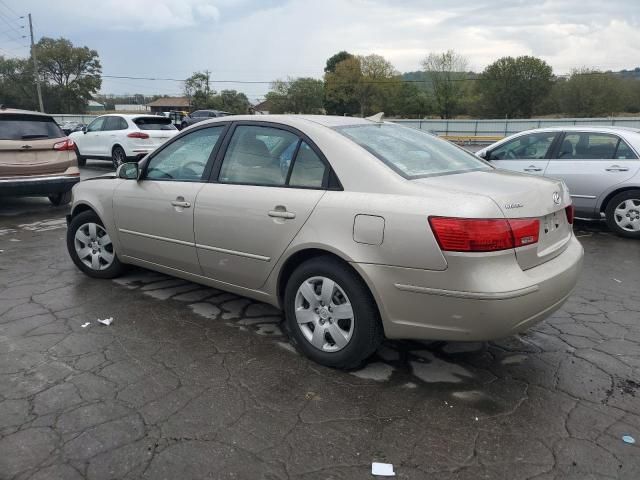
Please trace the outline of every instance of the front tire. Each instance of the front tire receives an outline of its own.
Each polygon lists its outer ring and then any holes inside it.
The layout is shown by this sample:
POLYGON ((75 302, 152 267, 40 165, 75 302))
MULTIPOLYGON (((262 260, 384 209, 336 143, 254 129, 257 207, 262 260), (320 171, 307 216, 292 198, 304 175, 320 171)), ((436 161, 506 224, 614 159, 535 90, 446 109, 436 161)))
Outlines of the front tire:
POLYGON ((606 221, 610 229, 619 236, 636 239, 640 239, 640 190, 629 190, 616 195, 609 201, 605 210, 605 215, 606 221))
POLYGON ((73 218, 67 230, 67 247, 70 257, 78 268, 87 275, 94 278, 108 279, 117 277, 123 273, 125 266, 119 261, 110 238, 100 218, 92 211, 84 211, 73 218))
POLYGON ((365 283, 351 268, 333 257, 324 256, 312 259, 300 265, 292 274, 287 283, 284 297, 285 325, 292 343, 300 352, 318 363, 330 367, 345 369, 357 368, 376 351, 384 336, 379 313, 374 299, 365 283))
POLYGON ((117 169, 121 164, 126 163, 127 159, 126 154, 124 150, 121 146, 115 145, 112 150, 112 161, 114 169, 118 170, 117 169))
POLYGON ((53 206, 60 206, 68 204, 71 200, 72 194, 70 190, 65 192, 49 195, 48 198, 53 206))

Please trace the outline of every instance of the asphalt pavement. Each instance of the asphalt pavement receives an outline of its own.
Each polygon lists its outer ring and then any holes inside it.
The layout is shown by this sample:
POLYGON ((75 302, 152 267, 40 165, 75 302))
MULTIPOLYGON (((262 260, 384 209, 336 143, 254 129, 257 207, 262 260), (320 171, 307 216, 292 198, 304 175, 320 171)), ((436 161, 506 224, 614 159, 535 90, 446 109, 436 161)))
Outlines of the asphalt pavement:
MULTIPOLYGON (((558 313, 524 334, 492 343, 386 342, 364 369, 348 373, 324 368, 294 353, 280 329, 281 312, 265 304, 137 268, 115 281, 90 279, 77 270, 65 252, 65 208, 53 208, 43 199, 0 199, 0 479, 173 479, 180 478, 291 479, 370 479, 372 461, 393 463, 398 479, 563 479, 640 478, 640 446, 623 442, 624 435, 640 438, 640 242, 617 238, 600 223, 578 223, 575 228, 586 251, 584 271, 574 294, 558 313), (113 317, 110 327, 96 321, 113 317)), ((107 162, 90 162, 82 177, 110 172, 107 162)))

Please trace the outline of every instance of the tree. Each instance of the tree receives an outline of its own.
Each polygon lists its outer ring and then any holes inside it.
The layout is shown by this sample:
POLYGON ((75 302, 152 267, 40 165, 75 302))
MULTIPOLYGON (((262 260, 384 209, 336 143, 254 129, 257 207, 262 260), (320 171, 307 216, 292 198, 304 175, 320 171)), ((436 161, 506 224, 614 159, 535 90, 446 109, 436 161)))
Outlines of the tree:
POLYGON ((373 54, 366 56, 351 57, 338 63, 334 72, 325 73, 325 85, 326 99, 328 103, 345 107, 344 113, 354 113, 359 112, 362 116, 384 110, 392 94, 400 85, 398 74, 392 64, 381 56, 373 54))
POLYGON ((0 104, 10 107, 30 110, 34 110, 38 108, 33 71, 33 65, 31 61, 27 59, 4 58, 0 55, 0 104))
POLYGON ((219 94, 213 96, 210 106, 213 108, 235 114, 246 114, 250 105, 248 99, 244 93, 237 92, 236 90, 222 90, 219 94))
POLYGON ((325 73, 331 72, 335 72, 337 64, 343 61, 348 59, 353 58, 353 55, 345 51, 340 51, 332 56, 326 61, 326 65, 324 69, 325 73))
POLYGON ((102 83, 101 76, 101 65, 97 51, 84 47, 74 47, 71 41, 63 38, 55 39, 42 37, 35 46, 37 54, 41 78, 44 82, 44 88, 43 97, 46 111, 54 111, 58 113, 72 113, 85 110, 87 103, 100 89, 102 83))
POLYGON ((265 98, 271 102, 271 113, 286 113, 313 114, 322 113, 324 92, 324 83, 320 80, 309 78, 298 78, 285 81, 277 80, 272 83, 271 90, 265 98))
POLYGON ((515 118, 519 116, 526 117, 531 117, 535 109, 550 92, 553 84, 553 74, 551 66, 539 58, 528 56, 515 57, 503 57, 486 67, 480 76, 477 84, 486 112, 490 115, 502 117, 515 118))
POLYGON ((590 117, 615 113, 623 110, 623 80, 596 70, 581 69, 573 71, 566 81, 559 82, 553 93, 561 112, 578 117, 590 117))
POLYGON ((212 96, 214 92, 210 89, 209 80, 210 82, 210 73, 206 71, 204 72, 194 72, 189 78, 185 80, 184 89, 185 96, 189 99, 190 105, 193 109, 209 108, 213 100, 212 96))
POLYGON ((431 53, 423 60, 422 64, 432 88, 435 106, 438 114, 443 118, 450 118, 455 112, 464 91, 463 83, 466 78, 466 71, 468 67, 468 62, 466 58, 452 50, 442 53, 431 53))

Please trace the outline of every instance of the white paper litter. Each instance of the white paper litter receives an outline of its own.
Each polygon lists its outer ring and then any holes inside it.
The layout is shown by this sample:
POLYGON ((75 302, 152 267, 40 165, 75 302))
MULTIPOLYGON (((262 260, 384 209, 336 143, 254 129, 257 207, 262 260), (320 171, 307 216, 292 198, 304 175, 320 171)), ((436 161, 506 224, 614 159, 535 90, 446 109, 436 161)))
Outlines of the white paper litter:
POLYGON ((90 322, 85 322, 87 323, 82 324, 81 327, 84 328, 85 328, 90 325, 90 322))
POLYGON ((373 462, 372 465, 372 475, 382 476, 386 476, 390 477, 395 476, 395 472, 394 472, 392 464, 373 462))
POLYGON ((108 326, 113 322, 113 317, 109 317, 111 318, 102 319, 98 319, 97 322, 102 324, 108 326))
POLYGON ((618 279, 614 278, 613 279, 614 281, 618 283, 622 283, 622 281, 618 279))

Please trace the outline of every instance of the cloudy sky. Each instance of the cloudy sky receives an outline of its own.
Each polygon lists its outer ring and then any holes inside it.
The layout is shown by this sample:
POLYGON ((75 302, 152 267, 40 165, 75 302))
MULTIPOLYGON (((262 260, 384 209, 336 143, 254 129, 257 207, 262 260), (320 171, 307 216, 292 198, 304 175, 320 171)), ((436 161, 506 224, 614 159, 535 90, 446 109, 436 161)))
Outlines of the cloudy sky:
MULTIPOLYGON (((209 69, 216 80, 268 81, 278 78, 305 76, 320 77, 327 57, 342 49, 358 54, 378 53, 386 57, 401 71, 419 70, 422 59, 429 53, 453 49, 467 56, 473 69, 479 71, 499 56, 528 54, 541 57, 552 65, 556 73, 567 73, 573 68, 585 66, 607 70, 640 67, 640 0, 420 0, 35 0, 0 0, 0 54, 26 55, 27 49, 18 37, 20 22, 15 16, 32 12, 36 36, 64 36, 77 45, 86 45, 99 51, 104 75, 184 79, 195 71, 209 69)), ((104 78, 104 93, 150 93, 179 94, 182 88, 180 82, 104 78)), ((217 83, 214 88, 238 88, 254 100, 268 92, 268 83, 237 84, 217 83)))

